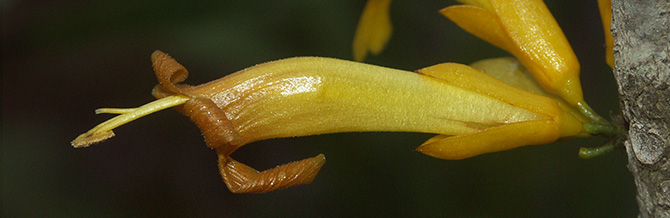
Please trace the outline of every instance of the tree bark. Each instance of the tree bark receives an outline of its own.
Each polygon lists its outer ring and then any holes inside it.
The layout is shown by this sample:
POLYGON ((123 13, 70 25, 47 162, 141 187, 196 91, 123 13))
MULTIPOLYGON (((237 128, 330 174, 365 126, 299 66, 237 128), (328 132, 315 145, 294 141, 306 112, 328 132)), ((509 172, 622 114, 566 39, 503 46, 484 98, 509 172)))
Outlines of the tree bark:
POLYGON ((611 29, 614 39, 614 55, 615 61, 614 74, 618 84, 623 116, 628 129, 628 136, 625 145, 629 161, 628 167, 634 177, 638 192, 637 199, 640 213, 639 217, 670 217, 670 74, 670 0, 614 0, 612 4, 613 20, 611 29))

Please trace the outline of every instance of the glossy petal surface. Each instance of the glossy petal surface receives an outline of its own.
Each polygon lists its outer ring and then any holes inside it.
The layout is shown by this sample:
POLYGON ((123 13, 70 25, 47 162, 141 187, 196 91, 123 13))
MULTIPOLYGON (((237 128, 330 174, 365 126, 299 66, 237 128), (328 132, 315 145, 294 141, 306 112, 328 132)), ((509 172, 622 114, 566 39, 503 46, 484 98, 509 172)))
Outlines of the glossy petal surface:
MULTIPOLYGON (((217 104, 224 112, 242 138, 247 142, 270 138, 308 135, 339 132, 372 131, 396 131, 421 132, 454 135, 468 134, 481 130, 482 126, 488 126, 542 119, 546 117, 528 109, 506 102, 507 99, 488 95, 480 90, 472 89, 446 81, 438 77, 429 77, 411 72, 348 61, 326 58, 304 57, 287 59, 258 65, 209 83, 183 90, 185 94, 207 97, 217 104)), ((467 66, 458 64, 451 64, 438 69, 442 71, 459 71, 462 67, 475 72, 479 72, 467 66)))

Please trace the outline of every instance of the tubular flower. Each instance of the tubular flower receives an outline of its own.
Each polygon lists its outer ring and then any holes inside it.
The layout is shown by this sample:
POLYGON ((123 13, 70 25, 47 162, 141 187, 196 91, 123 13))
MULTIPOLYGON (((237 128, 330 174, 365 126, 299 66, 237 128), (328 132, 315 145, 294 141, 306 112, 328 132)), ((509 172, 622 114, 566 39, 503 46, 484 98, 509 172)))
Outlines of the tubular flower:
POLYGON ((488 42, 509 52, 518 58, 528 69, 539 83, 547 90, 560 96, 573 106, 583 104, 583 95, 579 78, 580 65, 571 47, 557 23, 544 3, 540 0, 466 0, 461 2, 467 5, 458 5, 445 8, 439 12, 470 33, 488 42))
POLYGON ((362 61, 366 58, 368 51, 375 55, 379 54, 383 50, 391 35, 392 31, 392 26, 389 11, 391 0, 368 0, 359 21, 354 38, 353 45, 353 56, 355 61, 362 61))
POLYGON ((613 50, 613 39, 610 26, 611 26, 612 17, 611 4, 611 0, 598 0, 598 4, 602 22, 604 30, 606 47, 606 62, 612 69, 614 65, 613 50))
POLYGON ((466 65, 451 63, 441 64, 421 69, 416 73, 360 63, 329 58, 309 57, 290 58, 257 65, 202 85, 192 86, 180 84, 188 75, 186 69, 164 53, 157 51, 152 56, 155 72, 159 82, 152 93, 158 100, 138 108, 124 109, 103 108, 96 112, 121 114, 83 134, 71 143, 76 147, 84 147, 112 136, 111 129, 144 115, 172 106, 190 118, 202 131, 206 144, 218 153, 220 173, 231 192, 264 192, 311 182, 325 162, 323 155, 283 165, 260 172, 230 158, 230 154, 243 145, 260 140, 273 138, 303 136, 336 132, 391 131, 434 133, 439 135, 419 146, 417 150, 431 156, 446 159, 457 159, 529 145, 545 144, 564 137, 578 136, 582 131, 582 124, 579 119, 564 111, 554 99, 521 90, 466 65))

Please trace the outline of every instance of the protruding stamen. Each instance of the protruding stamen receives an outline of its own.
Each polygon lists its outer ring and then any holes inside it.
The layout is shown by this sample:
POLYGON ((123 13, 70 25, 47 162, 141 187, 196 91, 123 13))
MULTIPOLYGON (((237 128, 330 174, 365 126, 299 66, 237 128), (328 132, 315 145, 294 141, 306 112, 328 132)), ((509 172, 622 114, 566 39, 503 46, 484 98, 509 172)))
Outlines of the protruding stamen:
POLYGON ((72 146, 76 148, 87 147, 91 145, 105 140, 114 136, 113 129, 127 123, 139 118, 164 109, 183 104, 191 98, 181 95, 173 95, 160 99, 156 100, 136 108, 123 109, 113 108, 103 108, 96 110, 96 114, 104 113, 121 114, 104 122, 96 126, 87 132, 78 136, 76 139, 71 142, 72 146))

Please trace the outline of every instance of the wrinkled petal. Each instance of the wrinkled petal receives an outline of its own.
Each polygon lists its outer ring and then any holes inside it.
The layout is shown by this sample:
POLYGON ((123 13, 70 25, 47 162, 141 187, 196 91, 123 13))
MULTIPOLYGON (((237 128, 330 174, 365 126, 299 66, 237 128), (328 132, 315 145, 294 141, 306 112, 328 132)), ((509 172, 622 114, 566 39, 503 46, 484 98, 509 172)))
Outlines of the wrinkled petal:
POLYGON ((353 43, 353 55, 355 61, 363 61, 369 52, 375 55, 379 54, 382 51, 389 40, 392 32, 392 27, 389 10, 391 1, 389 0, 369 0, 364 9, 358 24, 353 43))

